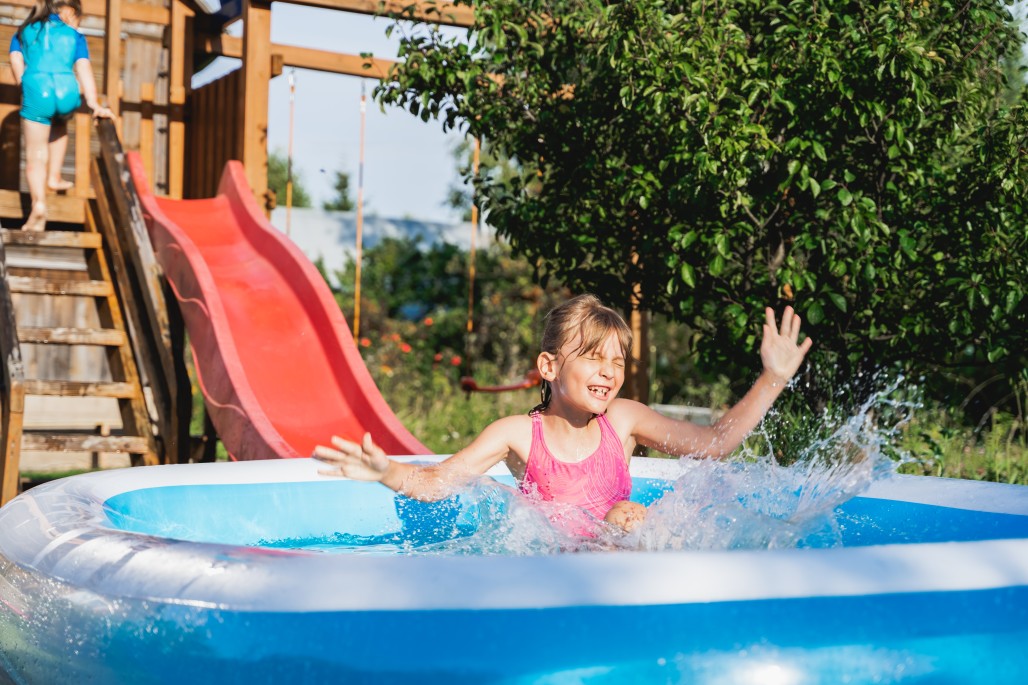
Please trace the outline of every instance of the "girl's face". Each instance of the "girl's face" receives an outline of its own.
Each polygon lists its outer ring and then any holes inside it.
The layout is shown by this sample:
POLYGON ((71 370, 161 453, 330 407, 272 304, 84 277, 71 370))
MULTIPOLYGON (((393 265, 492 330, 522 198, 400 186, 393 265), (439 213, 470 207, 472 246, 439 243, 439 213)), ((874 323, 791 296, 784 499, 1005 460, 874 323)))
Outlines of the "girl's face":
POLYGON ((624 383, 625 358, 616 332, 612 332, 595 350, 577 351, 581 341, 580 336, 566 343, 556 357, 544 353, 548 363, 541 364, 540 373, 550 381, 555 400, 558 396, 574 407, 593 414, 603 414, 624 383))
POLYGON ((57 13, 62 22, 73 28, 77 29, 80 23, 80 18, 77 12, 71 6, 64 5, 58 9, 57 13))

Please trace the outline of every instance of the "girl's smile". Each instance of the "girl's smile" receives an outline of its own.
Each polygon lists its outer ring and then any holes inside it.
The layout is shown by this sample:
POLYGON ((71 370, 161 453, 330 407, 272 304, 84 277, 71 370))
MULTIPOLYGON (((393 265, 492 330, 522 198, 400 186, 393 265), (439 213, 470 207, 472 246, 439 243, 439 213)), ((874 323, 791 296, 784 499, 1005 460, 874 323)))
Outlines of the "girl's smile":
POLYGON ((624 381, 625 358, 617 333, 613 332, 594 350, 580 351, 581 337, 567 343, 554 360, 551 355, 544 377, 550 376, 555 398, 559 396, 572 405, 591 414, 600 414, 605 412, 608 405, 616 396, 624 381))

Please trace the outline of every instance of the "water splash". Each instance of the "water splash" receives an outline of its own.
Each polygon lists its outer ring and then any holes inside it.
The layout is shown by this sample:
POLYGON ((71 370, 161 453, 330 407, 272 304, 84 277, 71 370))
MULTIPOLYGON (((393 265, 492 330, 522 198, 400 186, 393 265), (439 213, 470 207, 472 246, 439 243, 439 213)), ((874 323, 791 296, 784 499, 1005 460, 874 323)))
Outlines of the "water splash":
POLYGON ((901 463, 911 458, 894 448, 896 436, 917 404, 896 395, 903 379, 899 377, 883 391, 871 397, 849 415, 826 410, 816 421, 812 436, 800 446, 789 465, 780 464, 768 424, 779 417, 772 413, 748 445, 728 461, 680 460, 681 473, 670 492, 651 507, 645 523, 632 533, 614 538, 618 546, 654 551, 685 550, 768 549, 794 547, 827 547, 842 544, 835 513, 839 506, 866 490, 873 482, 893 474, 901 463))
POLYGON ((594 520, 595 537, 581 537, 568 532, 559 522, 567 517, 559 505, 531 500, 487 479, 480 480, 461 496, 466 505, 461 515, 478 520, 477 530, 468 535, 416 547, 412 553, 441 554, 533 554, 616 549, 659 551, 694 549, 758 549, 837 546, 842 543, 836 508, 868 489, 872 482, 894 473, 898 465, 909 459, 895 448, 895 438, 918 404, 900 392, 905 378, 899 377, 852 411, 825 409, 819 417, 810 417, 806 426, 789 425, 786 429, 807 431, 791 464, 782 464, 776 456, 774 431, 782 429, 783 418, 773 412, 743 449, 727 461, 685 459, 678 461, 679 474, 668 491, 650 507, 646 521, 628 534, 594 520))
POLYGON ((770 413, 744 446, 727 460, 678 459, 678 475, 661 488, 665 491, 650 505, 645 522, 629 533, 596 520, 577 508, 524 496, 513 487, 484 477, 469 485, 457 498, 437 503, 421 503, 398 496, 395 506, 403 529, 375 536, 356 536, 342 533, 313 540, 261 540, 263 546, 365 554, 467 555, 541 555, 574 552, 622 550, 656 551, 759 549, 838 546, 843 543, 836 509, 880 479, 891 475, 909 457, 896 449, 898 434, 917 406, 900 376, 853 410, 830 408, 797 421, 796 414, 770 413))

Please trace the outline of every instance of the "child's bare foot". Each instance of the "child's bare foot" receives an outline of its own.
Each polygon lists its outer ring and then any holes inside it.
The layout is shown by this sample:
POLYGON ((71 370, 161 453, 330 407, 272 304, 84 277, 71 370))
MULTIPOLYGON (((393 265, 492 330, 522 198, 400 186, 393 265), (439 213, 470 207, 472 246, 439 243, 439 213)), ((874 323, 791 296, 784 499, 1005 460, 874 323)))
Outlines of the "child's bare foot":
POLYGON ((73 189, 75 184, 73 182, 60 178, 60 179, 48 181, 48 188, 53 191, 59 192, 73 189))
POLYGON ((47 207, 45 203, 40 202, 34 204, 32 210, 23 225, 21 230, 32 231, 44 231, 46 224, 47 207))

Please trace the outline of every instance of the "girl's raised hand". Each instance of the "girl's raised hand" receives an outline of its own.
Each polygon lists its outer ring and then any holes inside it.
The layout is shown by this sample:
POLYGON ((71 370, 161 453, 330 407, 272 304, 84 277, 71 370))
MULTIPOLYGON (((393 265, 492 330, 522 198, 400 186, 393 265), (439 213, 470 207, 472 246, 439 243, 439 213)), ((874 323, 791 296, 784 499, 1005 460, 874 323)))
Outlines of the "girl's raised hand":
POLYGON ((802 321, 790 305, 784 310, 780 329, 777 325, 774 310, 769 307, 765 309, 766 321, 763 327, 763 338, 760 349, 764 370, 786 381, 794 376, 812 345, 812 339, 808 337, 799 345, 798 340, 802 321))
POLYGON ((365 433, 361 445, 336 436, 330 438, 334 448, 318 445, 314 450, 312 457, 330 466, 332 468, 318 470, 319 475, 341 476, 357 480, 372 481, 381 481, 391 462, 382 449, 373 443, 370 433, 365 433))

